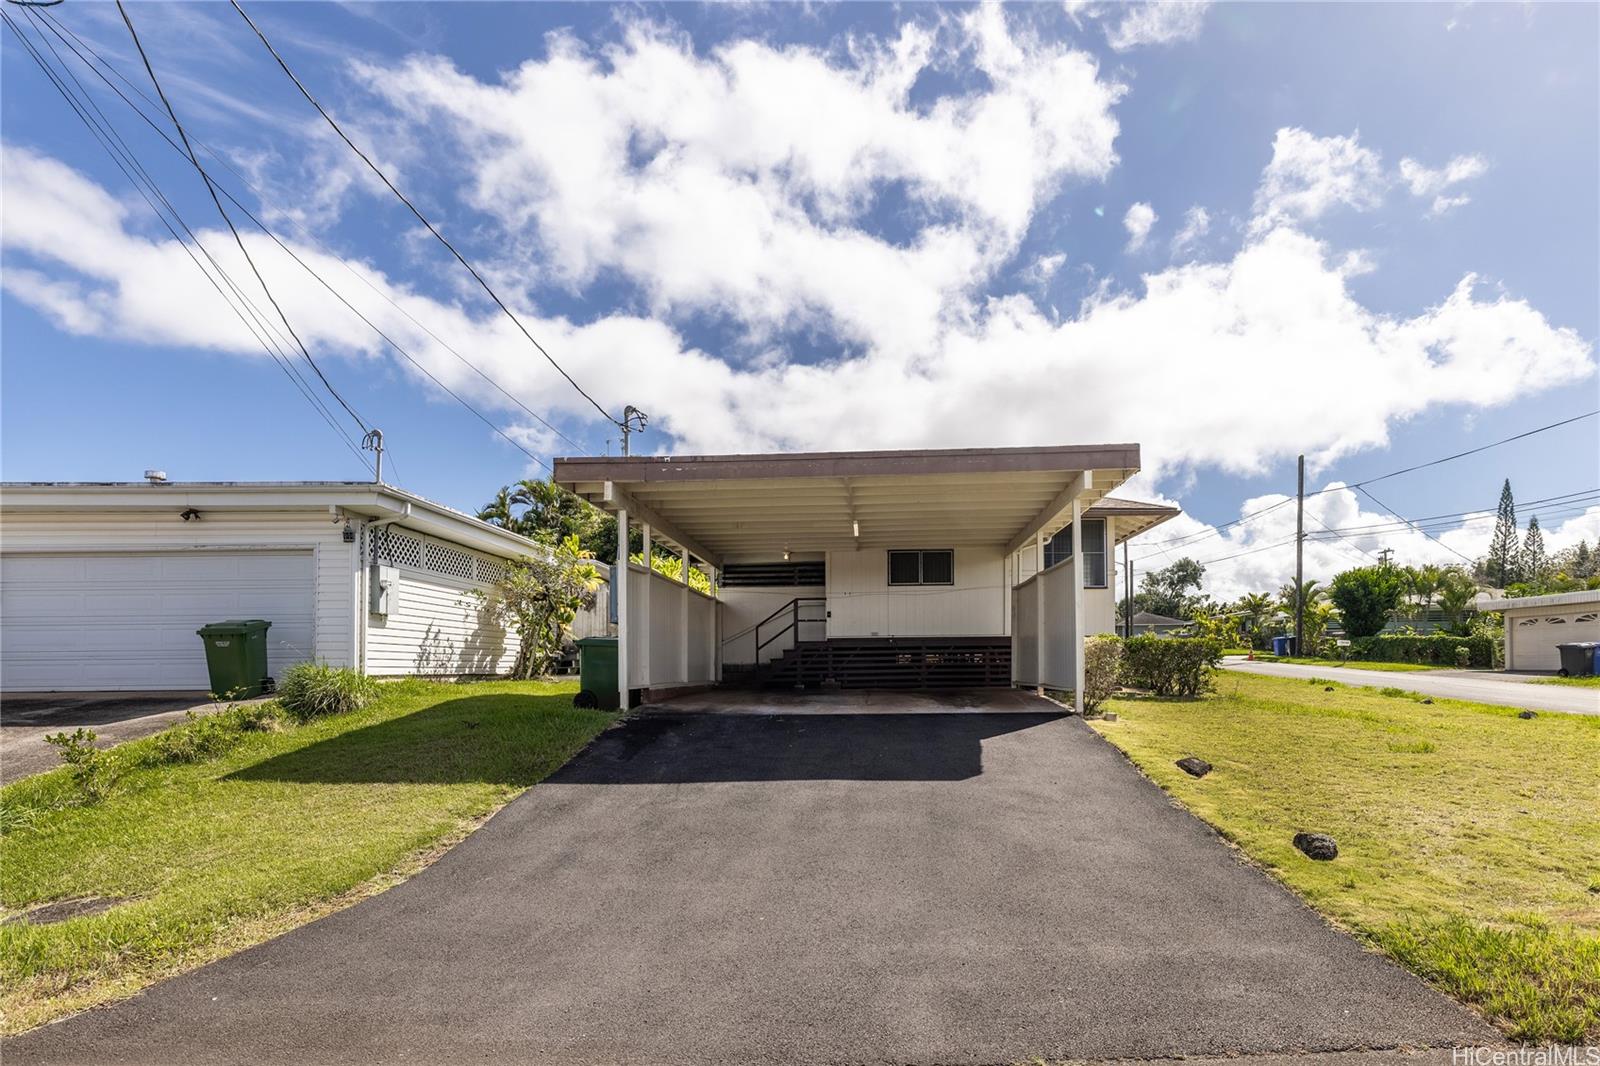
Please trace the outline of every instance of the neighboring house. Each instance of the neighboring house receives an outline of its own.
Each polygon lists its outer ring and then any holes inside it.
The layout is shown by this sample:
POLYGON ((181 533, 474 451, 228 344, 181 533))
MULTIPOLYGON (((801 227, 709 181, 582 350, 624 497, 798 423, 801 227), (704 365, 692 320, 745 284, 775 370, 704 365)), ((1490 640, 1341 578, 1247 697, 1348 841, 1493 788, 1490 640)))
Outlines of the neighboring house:
POLYGON ((1146 611, 1139 611, 1134 614, 1133 619, 1134 635, 1153 635, 1162 636, 1175 635, 1191 626, 1191 621, 1169 617, 1146 611))
POLYGON ((1600 641, 1600 590, 1583 590, 1572 592, 1534 596, 1479 600, 1477 606, 1480 611, 1497 611, 1503 613, 1506 669, 1513 671, 1557 671, 1560 667, 1558 645, 1571 642, 1600 641))
POLYGON ((669 457, 586 457, 555 460, 554 480, 644 533, 647 543, 667 544, 714 575, 715 598, 636 566, 614 568, 619 620, 622 700, 717 682, 741 668, 779 682, 924 688, 1015 684, 1081 691, 1080 636, 1115 631, 1111 554, 1116 544, 1178 514, 1175 508, 1106 497, 1140 468, 1137 444, 1056 447, 669 457))
MULTIPOLYGON (((239 618, 267 618, 270 671, 311 659, 379 675, 477 675, 503 673, 515 660, 519 640, 488 616, 477 596, 501 574, 506 561, 542 550, 534 542, 389 485, 350 482, 158 483, 19 483, 0 486, 0 688, 6 691, 93 690, 205 691, 209 686, 203 649, 195 630, 204 623, 239 618)), ((604 600, 580 620, 579 635, 607 631, 604 600)))

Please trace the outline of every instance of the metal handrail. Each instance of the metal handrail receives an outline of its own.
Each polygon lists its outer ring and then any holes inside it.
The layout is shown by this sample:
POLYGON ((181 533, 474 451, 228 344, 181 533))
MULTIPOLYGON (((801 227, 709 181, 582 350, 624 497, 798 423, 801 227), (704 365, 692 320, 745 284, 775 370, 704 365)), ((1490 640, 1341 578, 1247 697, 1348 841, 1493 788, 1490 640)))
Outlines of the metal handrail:
POLYGON ((756 643, 755 653, 758 661, 761 650, 787 632, 794 631, 798 643, 799 625, 826 622, 826 616, 819 618, 804 618, 800 615, 803 605, 826 603, 826 597, 795 597, 752 626, 724 639, 724 645, 754 632, 756 643), (786 625, 762 640, 762 627, 785 615, 787 619, 786 625))

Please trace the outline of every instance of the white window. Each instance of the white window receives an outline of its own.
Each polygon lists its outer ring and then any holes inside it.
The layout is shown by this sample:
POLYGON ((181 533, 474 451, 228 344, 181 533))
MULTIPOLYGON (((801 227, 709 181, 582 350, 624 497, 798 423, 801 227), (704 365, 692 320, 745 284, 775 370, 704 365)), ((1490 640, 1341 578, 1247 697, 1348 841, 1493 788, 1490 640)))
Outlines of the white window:
MULTIPOLYGON (((1085 519, 1083 524, 1082 545, 1085 558, 1084 585, 1090 588, 1107 588, 1107 550, 1105 521, 1101 519, 1085 519)), ((1045 543, 1045 563, 1046 569, 1072 558, 1071 536, 1071 523, 1045 543)))

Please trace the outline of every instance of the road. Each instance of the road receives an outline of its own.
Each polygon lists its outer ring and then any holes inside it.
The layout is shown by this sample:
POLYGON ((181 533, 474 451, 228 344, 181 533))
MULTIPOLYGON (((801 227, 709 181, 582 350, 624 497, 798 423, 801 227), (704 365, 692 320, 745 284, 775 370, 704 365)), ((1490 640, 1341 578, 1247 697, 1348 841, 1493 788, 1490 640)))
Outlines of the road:
POLYGON ((1371 671, 1333 665, 1308 665, 1254 661, 1236 656, 1226 658, 1221 665, 1226 669, 1271 676, 1298 678, 1329 678, 1348 684, 1379 688, 1390 686, 1426 695, 1541 711, 1600 716, 1600 689, 1533 683, 1530 677, 1469 670, 1451 670, 1400 672, 1371 671))

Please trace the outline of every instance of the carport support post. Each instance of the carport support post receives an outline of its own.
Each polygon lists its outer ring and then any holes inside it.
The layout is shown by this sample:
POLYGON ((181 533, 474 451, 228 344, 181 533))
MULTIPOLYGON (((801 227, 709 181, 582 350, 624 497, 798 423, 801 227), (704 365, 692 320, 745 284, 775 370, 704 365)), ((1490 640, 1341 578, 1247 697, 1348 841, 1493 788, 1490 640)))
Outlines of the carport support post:
POLYGON ((641 578, 641 608, 640 655, 642 670, 640 689, 648 690, 652 681, 652 640, 654 583, 652 526, 647 522, 641 522, 643 571, 641 578))
POLYGON ((687 683, 691 680, 689 674, 690 652, 690 616, 691 606, 690 565, 691 561, 689 552, 686 548, 681 550, 683 588, 681 594, 681 612, 680 631, 681 635, 680 680, 687 683))
POLYGON ((627 711, 630 699, 628 600, 629 583, 628 579, 630 527, 627 509, 617 510, 617 548, 613 574, 613 593, 616 599, 618 640, 617 657, 620 708, 627 711))
POLYGON ((1085 562, 1082 550, 1082 506, 1080 498, 1074 497, 1071 506, 1072 594, 1072 612, 1074 687, 1074 712, 1081 716, 1084 712, 1085 658, 1085 643, 1082 623, 1084 602, 1084 576, 1085 562))
POLYGON ((1045 606, 1043 571, 1045 567, 1045 536, 1042 530, 1035 537, 1035 574, 1034 578, 1036 605, 1036 655, 1035 686, 1038 693, 1043 694, 1045 677, 1048 627, 1045 606))

